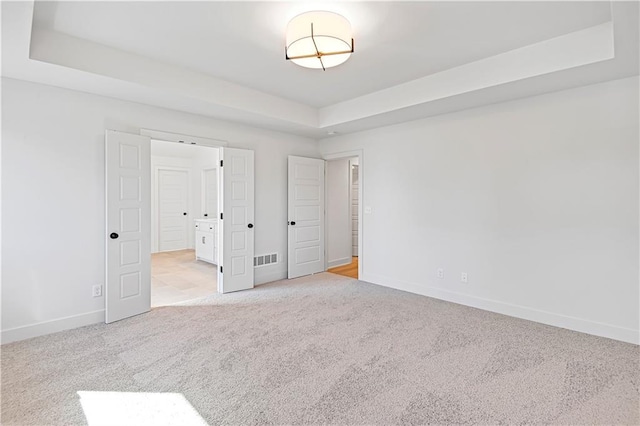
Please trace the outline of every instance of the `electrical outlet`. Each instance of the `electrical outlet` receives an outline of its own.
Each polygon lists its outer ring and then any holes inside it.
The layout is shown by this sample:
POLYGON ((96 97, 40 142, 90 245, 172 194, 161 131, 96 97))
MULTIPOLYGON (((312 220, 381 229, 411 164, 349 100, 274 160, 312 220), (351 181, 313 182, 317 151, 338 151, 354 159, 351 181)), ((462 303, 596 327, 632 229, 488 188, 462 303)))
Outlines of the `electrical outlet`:
POLYGON ((443 268, 438 268, 437 271, 437 278, 440 279, 444 279, 444 272, 443 268))
POLYGON ((460 279, 462 283, 468 283, 468 276, 466 272, 461 272, 461 277, 460 279))
POLYGON ((93 297, 98 297, 102 296, 102 285, 94 285, 92 289, 92 293, 93 297))

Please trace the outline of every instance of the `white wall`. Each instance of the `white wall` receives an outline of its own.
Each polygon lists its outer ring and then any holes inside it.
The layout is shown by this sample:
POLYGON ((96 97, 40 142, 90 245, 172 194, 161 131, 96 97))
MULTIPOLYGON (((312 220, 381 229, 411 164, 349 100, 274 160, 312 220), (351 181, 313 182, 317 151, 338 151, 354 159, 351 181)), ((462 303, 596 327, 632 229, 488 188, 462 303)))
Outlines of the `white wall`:
POLYGON ((327 230, 326 234, 327 258, 327 264, 329 268, 337 266, 351 263, 352 240, 351 235, 350 174, 350 159, 339 159, 327 161, 326 176, 326 224, 327 230))
POLYGON ((363 280, 542 322, 637 343, 639 315, 639 134, 638 77, 634 77, 445 115, 364 132, 331 138, 320 143, 323 154, 362 149, 361 181, 364 186, 363 205, 373 209, 363 217, 363 280), (436 279, 436 270, 441 266, 445 271, 445 280, 436 279), (460 272, 468 272, 469 284, 460 283, 460 272))
POLYGON ((195 115, 10 79, 2 78, 2 244, 3 259, 2 280, 2 336, 4 342, 104 320, 104 299, 91 297, 91 286, 104 283, 105 208, 104 201, 104 131, 108 128, 137 134, 143 128, 227 140, 230 146, 255 150, 256 197, 255 202, 255 254, 278 252, 280 263, 256 269, 256 281, 260 283, 286 277, 287 213, 287 155, 318 157, 317 144, 314 140, 243 126, 195 115))

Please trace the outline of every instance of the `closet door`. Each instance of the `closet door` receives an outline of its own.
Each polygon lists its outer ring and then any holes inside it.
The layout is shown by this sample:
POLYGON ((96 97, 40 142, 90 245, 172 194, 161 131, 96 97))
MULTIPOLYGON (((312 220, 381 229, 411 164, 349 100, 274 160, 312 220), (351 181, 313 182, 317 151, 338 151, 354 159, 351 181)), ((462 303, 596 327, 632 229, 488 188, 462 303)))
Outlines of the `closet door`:
POLYGON ((289 156, 288 161, 288 279, 325 271, 325 243, 324 239, 325 213, 324 187, 325 183, 325 161, 320 159, 289 156))

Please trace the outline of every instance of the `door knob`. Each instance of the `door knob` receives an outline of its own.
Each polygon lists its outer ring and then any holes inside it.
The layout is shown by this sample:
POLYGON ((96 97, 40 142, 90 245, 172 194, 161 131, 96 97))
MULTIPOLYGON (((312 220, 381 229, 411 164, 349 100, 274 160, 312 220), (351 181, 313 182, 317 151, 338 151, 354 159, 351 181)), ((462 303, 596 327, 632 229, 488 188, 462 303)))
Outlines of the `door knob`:
POLYGON ((248 228, 253 228, 254 225, 250 223, 246 226, 248 226, 248 228))
POLYGON ((183 215, 185 216, 188 214, 185 212, 183 212, 183 215))
POLYGON ((111 233, 110 236, 111 239, 116 239, 120 236, 118 234, 114 232, 115 233, 111 233))
POLYGON ((297 223, 295 221, 291 221, 290 223, 291 225, 295 225, 297 223))
POLYGON ((208 217, 208 214, 206 213, 204 213, 204 217, 208 217))

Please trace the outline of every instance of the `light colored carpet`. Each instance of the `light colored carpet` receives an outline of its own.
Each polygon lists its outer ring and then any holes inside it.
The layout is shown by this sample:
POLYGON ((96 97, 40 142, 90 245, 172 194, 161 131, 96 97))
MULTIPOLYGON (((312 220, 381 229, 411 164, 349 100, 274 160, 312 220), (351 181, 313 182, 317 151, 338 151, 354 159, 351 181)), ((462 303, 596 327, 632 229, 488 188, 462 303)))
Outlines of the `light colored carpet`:
MULTIPOLYGON (((185 305, 156 308, 147 314, 109 325, 100 324, 2 346, 2 424, 85 424, 87 420, 81 405, 96 406, 92 396, 106 395, 103 405, 110 413, 120 405, 113 398, 121 397, 141 415, 145 407, 129 396, 146 392, 162 401, 186 399, 205 421, 211 424, 522 424, 639 424, 640 351, 637 346, 529 322, 361 282, 329 273, 263 285, 253 290, 226 295, 217 294, 185 305)), ((149 423, 182 423, 174 412, 149 423)))

